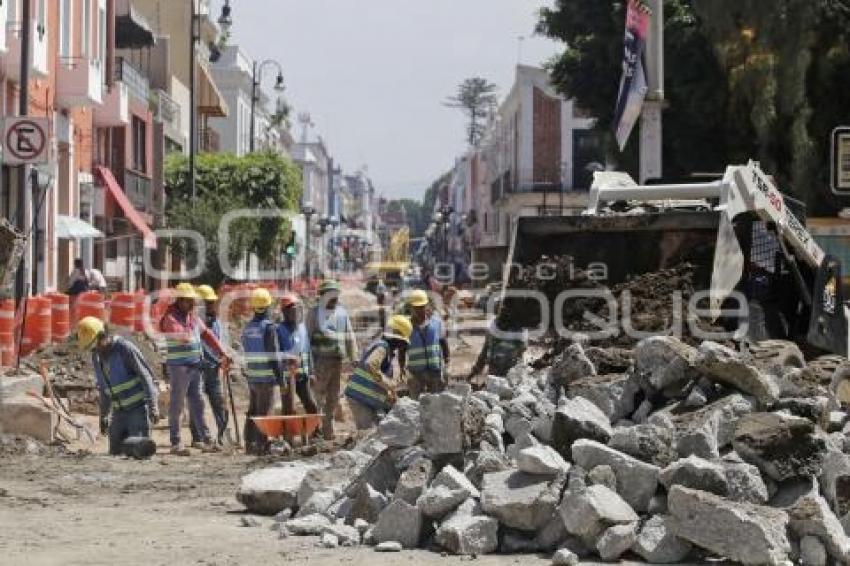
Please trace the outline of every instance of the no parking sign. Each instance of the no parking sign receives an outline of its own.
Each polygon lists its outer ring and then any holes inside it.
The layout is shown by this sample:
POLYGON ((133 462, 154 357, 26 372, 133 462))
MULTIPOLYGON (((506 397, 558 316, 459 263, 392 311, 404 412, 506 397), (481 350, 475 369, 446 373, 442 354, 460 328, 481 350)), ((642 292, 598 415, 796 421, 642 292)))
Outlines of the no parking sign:
POLYGON ((38 164, 48 162, 49 153, 48 148, 49 120, 45 118, 15 117, 4 120, 4 131, 2 141, 4 149, 4 163, 8 165, 38 164))

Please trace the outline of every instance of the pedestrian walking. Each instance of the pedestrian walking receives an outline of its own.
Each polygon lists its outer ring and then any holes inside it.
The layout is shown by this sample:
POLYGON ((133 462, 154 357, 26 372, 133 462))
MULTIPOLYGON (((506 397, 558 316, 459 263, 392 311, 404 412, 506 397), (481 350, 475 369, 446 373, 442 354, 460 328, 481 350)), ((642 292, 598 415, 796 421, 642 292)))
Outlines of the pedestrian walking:
POLYGON ((258 428, 250 417, 269 416, 274 406, 274 385, 280 386, 283 398, 288 388, 288 380, 283 358, 279 352, 276 326, 269 316, 273 301, 270 292, 262 287, 252 291, 250 302, 254 312, 254 316, 243 330, 242 343, 245 358, 244 369, 249 387, 250 398, 244 434, 247 453, 257 455, 268 454, 270 447, 270 441, 258 428))
POLYGON ((195 306, 198 296, 193 286, 187 283, 179 283, 175 289, 175 300, 160 321, 160 329, 165 338, 167 350, 166 359, 166 370, 169 376, 171 391, 169 413, 171 452, 176 455, 188 455, 190 451, 181 443, 180 419, 184 406, 188 402, 190 420, 200 435, 204 451, 212 451, 216 448, 211 441, 204 417, 204 403, 201 390, 203 352, 202 343, 207 345, 224 364, 229 364, 229 360, 222 345, 214 334, 204 324, 194 312, 195 306))
POLYGON ((343 361, 355 362, 357 348, 352 326, 346 309, 339 304, 340 285, 337 281, 329 280, 322 283, 319 289, 319 300, 317 305, 310 310, 306 323, 310 337, 317 378, 314 392, 324 415, 322 431, 326 441, 334 440, 334 414, 339 402, 343 361))
POLYGON ((392 363, 397 353, 409 343, 413 327, 409 318, 401 315, 394 315, 389 319, 387 329, 380 338, 367 347, 349 380, 344 393, 346 397, 358 431, 364 431, 375 427, 396 402, 395 380, 393 378, 392 363))
POLYGON ((438 393, 445 388, 445 368, 450 360, 450 352, 444 329, 442 320, 435 314, 426 291, 415 290, 410 293, 407 300, 413 328, 407 353, 406 366, 411 376, 408 386, 412 398, 417 400, 422 393, 438 393))
POLYGON ((90 350, 99 397, 100 434, 108 434, 109 455, 121 455, 129 452, 125 443, 130 439, 137 440, 131 454, 138 457, 149 457, 155 453, 156 447, 150 436, 151 422, 156 423, 159 419, 157 392, 152 370, 136 345, 126 338, 109 335, 106 326, 99 318, 85 317, 77 325, 77 339, 81 349, 90 350))
MULTIPOLYGON (((281 299, 282 320, 277 326, 278 343, 281 353, 288 362, 288 372, 294 372, 295 392, 307 414, 318 414, 318 408, 312 395, 311 384, 315 381, 314 366, 308 333, 303 320, 299 320, 299 298, 293 294, 286 294, 281 299)), ((283 400, 283 409, 285 415, 295 414, 293 392, 288 388, 283 400)))
MULTIPOLYGON (((217 430, 217 443, 221 446, 229 420, 229 414, 227 410, 222 389, 222 372, 227 370, 222 366, 222 359, 207 345, 202 343, 202 389, 209 402, 217 430)), ((218 316, 218 297, 214 289, 208 285, 199 285, 196 290, 199 297, 204 303, 204 324, 220 342, 224 343, 222 326, 218 316)), ((192 435, 192 446, 202 448, 203 434, 195 427, 193 422, 189 424, 192 435)))

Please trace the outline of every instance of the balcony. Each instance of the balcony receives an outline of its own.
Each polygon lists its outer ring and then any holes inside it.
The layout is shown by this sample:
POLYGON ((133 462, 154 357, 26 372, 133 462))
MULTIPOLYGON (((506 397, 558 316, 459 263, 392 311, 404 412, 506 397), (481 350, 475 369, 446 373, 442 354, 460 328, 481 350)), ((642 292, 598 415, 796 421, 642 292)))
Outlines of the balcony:
MULTIPOLYGON (((32 42, 31 49, 31 61, 30 68, 31 78, 45 79, 49 76, 47 43, 48 39, 46 32, 37 20, 30 21, 32 42)), ((6 59, 6 72, 9 79, 16 81, 20 81, 21 43, 21 22, 15 22, 11 24, 12 29, 7 37, 9 50, 6 59)), ((5 11, 4 7, 0 11, 5 11)))
POLYGON ((200 148, 199 148, 201 152, 208 152, 215 153, 220 151, 220 134, 215 130, 211 128, 204 128, 199 130, 200 148))
POLYGON ((98 60, 84 57, 80 58, 61 58, 58 68, 56 100, 59 106, 68 109, 80 107, 88 107, 103 104, 103 72, 102 63, 98 60))
POLYGON ((98 127, 119 127, 129 125, 129 97, 127 85, 120 81, 115 81, 108 89, 104 96, 102 105, 98 107, 94 110, 94 124, 98 127))
POLYGON ((155 213, 153 187, 151 179, 131 170, 124 170, 124 183, 123 188, 125 193, 135 209, 140 212, 152 215, 155 213))
POLYGON ((117 57, 115 63, 114 80, 122 82, 126 85, 129 95, 132 96, 148 105, 150 98, 150 89, 149 82, 146 76, 126 59, 122 57, 117 57))
POLYGON ((163 90, 157 89, 154 94, 154 99, 156 106, 154 110, 155 120, 162 123, 167 127, 175 131, 179 131, 181 127, 181 106, 175 101, 163 90))

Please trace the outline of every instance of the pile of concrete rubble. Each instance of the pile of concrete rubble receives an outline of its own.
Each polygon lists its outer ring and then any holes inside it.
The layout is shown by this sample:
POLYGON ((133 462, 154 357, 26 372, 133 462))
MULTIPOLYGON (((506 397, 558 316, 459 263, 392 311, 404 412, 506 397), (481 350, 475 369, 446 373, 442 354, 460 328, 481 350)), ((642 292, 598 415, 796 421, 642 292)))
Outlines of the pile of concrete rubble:
POLYGON ((719 557, 745 564, 787 564, 791 559, 809 565, 850 564, 850 457, 845 452, 846 414, 809 368, 787 369, 787 364, 770 363, 789 355, 752 357, 708 341, 695 348, 669 336, 643 339, 633 350, 594 347, 573 342, 546 368, 518 365, 504 378, 489 376, 484 390, 472 392, 466 384, 455 384, 445 393, 423 396, 419 402, 402 398, 372 436, 352 451, 336 453, 326 461, 285 463, 243 476, 237 497, 252 513, 273 516, 279 536, 314 535, 326 546, 369 544, 385 551, 419 547, 465 555, 492 553, 552 553, 555 564, 576 564, 580 558, 615 560, 632 557, 651 563, 673 563, 719 557))

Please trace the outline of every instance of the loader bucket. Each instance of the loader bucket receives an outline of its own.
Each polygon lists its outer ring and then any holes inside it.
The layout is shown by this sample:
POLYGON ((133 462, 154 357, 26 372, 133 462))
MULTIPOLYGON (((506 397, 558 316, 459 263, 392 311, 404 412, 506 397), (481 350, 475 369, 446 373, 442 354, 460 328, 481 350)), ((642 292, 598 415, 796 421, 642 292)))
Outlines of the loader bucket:
POLYGON ((687 261, 697 266, 697 282, 703 290, 709 287, 720 218, 717 212, 675 211, 671 212, 610 216, 523 217, 518 220, 510 257, 513 264, 530 264, 545 256, 572 256, 575 269, 584 269, 593 264, 604 264, 607 269, 607 280, 600 282, 610 286, 621 283, 631 276, 652 272, 687 261))

